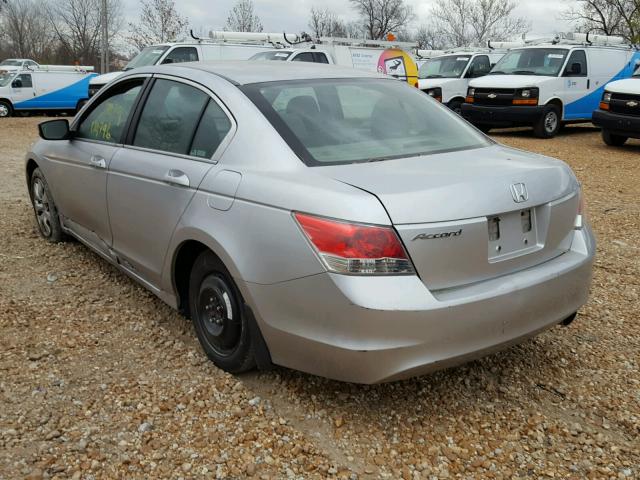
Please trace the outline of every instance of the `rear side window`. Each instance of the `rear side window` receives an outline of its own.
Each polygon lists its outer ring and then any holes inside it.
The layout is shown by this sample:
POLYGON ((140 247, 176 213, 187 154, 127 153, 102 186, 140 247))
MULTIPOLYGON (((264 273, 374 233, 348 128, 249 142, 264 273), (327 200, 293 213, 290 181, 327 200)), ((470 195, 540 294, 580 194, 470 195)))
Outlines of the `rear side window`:
POLYGON ((142 88, 143 80, 142 79, 116 85, 100 97, 96 106, 81 120, 75 137, 112 143, 119 143, 126 123, 135 101, 142 88))
POLYGON ((189 155, 202 158, 211 158, 218 147, 231 128, 231 122, 225 113, 215 101, 209 100, 208 104, 197 129, 190 150, 189 155))
POLYGON ((164 64, 171 63, 177 63, 197 61, 199 60, 197 50, 195 47, 178 47, 168 53, 162 63, 164 64))
POLYGON ((142 111, 133 142, 135 146, 184 155, 189 154, 191 142, 197 126, 210 97, 202 91, 186 84, 168 80, 158 79, 154 84, 142 111))

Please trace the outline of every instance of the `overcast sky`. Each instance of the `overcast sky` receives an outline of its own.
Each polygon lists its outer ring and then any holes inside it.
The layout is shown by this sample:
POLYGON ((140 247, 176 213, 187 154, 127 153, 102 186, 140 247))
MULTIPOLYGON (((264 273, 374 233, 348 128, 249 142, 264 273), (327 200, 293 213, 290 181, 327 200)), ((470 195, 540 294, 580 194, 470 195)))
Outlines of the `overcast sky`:
MULTIPOLYGON (((346 21, 357 18, 347 0, 254 0, 255 10, 263 23, 264 31, 275 32, 286 31, 296 33, 309 30, 307 25, 310 8, 314 6, 329 8, 346 21)), ((531 34, 545 34, 569 30, 569 25, 557 17, 570 4, 572 0, 515 0, 518 5, 515 11, 517 15, 528 18, 532 25, 531 34)), ((223 29, 229 11, 237 0, 175 0, 177 10, 188 18, 191 26, 197 29, 202 28, 206 31, 223 29)), ((416 17, 413 27, 427 21, 433 0, 407 0, 407 3, 413 6, 416 17)), ((138 14, 138 0, 123 0, 127 20, 137 19, 138 14)))

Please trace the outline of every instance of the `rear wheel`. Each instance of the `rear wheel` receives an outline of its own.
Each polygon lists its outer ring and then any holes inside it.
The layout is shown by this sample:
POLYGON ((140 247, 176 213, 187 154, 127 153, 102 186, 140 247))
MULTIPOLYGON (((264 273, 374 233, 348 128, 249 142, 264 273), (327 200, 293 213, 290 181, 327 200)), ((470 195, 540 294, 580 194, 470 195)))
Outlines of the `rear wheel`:
POLYGON ((211 251, 204 251, 196 260, 190 276, 189 291, 189 303, 191 316, 199 340, 207 356, 219 367, 231 373, 239 373, 252 369, 256 366, 254 348, 246 316, 243 311, 243 300, 240 293, 227 270, 217 257, 211 251))
POLYGON ((2 100, 0 100, 0 118, 4 117, 8 117, 12 116, 13 112, 12 106, 9 102, 2 100))
POLYGON ((607 145, 612 146, 621 146, 625 144, 628 139, 628 137, 613 134, 606 130, 602 130, 602 136, 603 140, 607 145))
POLYGON ((538 121, 534 126, 534 134, 539 138, 552 138, 557 134, 561 126, 561 115, 560 108, 556 105, 547 105, 544 110, 542 115, 538 121))
POLYGON ((40 169, 36 168, 31 176, 30 185, 31 200, 41 236, 50 242, 55 243, 63 241, 65 237, 61 226, 57 208, 54 202, 48 185, 40 169))

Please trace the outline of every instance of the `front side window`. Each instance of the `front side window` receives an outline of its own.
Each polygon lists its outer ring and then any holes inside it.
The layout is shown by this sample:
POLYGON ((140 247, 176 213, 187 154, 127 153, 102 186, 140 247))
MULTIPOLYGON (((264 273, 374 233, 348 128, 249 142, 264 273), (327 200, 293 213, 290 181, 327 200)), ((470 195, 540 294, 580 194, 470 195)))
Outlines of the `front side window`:
POLYGON ((111 143, 121 143, 123 131, 134 103, 142 88, 143 80, 137 79, 133 81, 124 82, 113 87, 98 99, 99 103, 81 120, 75 136, 80 138, 111 143))
POLYGON ((299 62, 314 62, 313 52, 304 52, 299 54, 292 59, 292 61, 299 62))
POLYGON ((29 74, 19 74, 15 79, 13 83, 16 89, 17 88, 31 88, 33 87, 32 80, 32 76, 29 74))
POLYGON ((525 49, 517 49, 509 51, 494 67, 490 73, 495 74, 522 75, 558 76, 566 58, 568 50, 556 48, 527 48, 525 49))
POLYGON ((196 47, 177 47, 168 53, 162 63, 165 64, 169 63, 173 63, 194 62, 199 60, 198 55, 196 47))
POLYGON ((478 77, 486 75, 491 70, 491 66, 490 61, 488 56, 484 55, 477 55, 473 60, 470 66, 468 73, 468 77, 478 77))
POLYGON ((432 78, 460 78, 471 58, 471 55, 451 55, 439 57, 429 60, 422 65, 419 70, 419 78, 425 79, 432 78))
POLYGON ((586 77, 588 72, 587 69, 587 61, 586 54, 584 50, 576 50, 571 53, 565 69, 565 76, 581 76, 586 77))
POLYGON ((408 157, 488 146, 492 144, 488 138, 478 132, 466 122, 429 99, 418 90, 398 81, 381 79, 345 79, 337 80, 324 79, 320 80, 290 81, 247 85, 241 88, 258 107, 290 146, 307 165, 313 166, 386 160, 394 158, 408 157))
POLYGON ((169 47, 167 46, 152 46, 150 47, 146 47, 127 64, 124 70, 128 70, 139 67, 154 65, 169 47))
POLYGON ((190 153, 190 147, 196 128, 210 97, 202 91, 189 85, 174 81, 162 79, 157 79, 154 84, 143 108, 132 145, 172 153, 186 155, 190 153))

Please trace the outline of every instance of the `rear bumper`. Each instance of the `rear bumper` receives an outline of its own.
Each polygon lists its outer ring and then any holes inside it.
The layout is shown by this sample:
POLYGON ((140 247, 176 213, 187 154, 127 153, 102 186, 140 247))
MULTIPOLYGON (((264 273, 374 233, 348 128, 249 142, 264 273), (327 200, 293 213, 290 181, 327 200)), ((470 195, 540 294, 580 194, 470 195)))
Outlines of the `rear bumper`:
POLYGON ((593 124, 616 135, 636 138, 640 138, 640 117, 635 117, 631 115, 625 115, 608 112, 599 109, 599 110, 594 111, 592 119, 593 124))
POLYGON ((431 293, 417 276, 373 277, 344 276, 325 273, 272 285, 245 284, 250 301, 274 363, 280 365, 338 380, 361 383, 378 383, 422 374, 467 361, 516 343, 562 321, 582 306, 588 297, 595 246, 594 239, 588 227, 575 233, 571 249, 557 258, 532 268, 468 286, 431 293))
POLYGON ((473 124, 480 125, 488 125, 496 127, 504 127, 527 126, 535 124, 542 117, 545 106, 484 106, 465 103, 462 106, 462 116, 467 120, 473 124))

